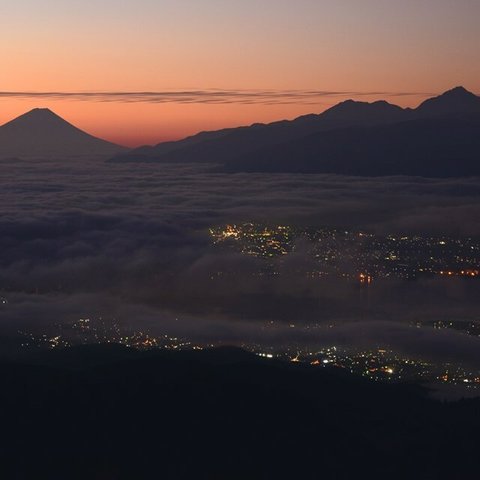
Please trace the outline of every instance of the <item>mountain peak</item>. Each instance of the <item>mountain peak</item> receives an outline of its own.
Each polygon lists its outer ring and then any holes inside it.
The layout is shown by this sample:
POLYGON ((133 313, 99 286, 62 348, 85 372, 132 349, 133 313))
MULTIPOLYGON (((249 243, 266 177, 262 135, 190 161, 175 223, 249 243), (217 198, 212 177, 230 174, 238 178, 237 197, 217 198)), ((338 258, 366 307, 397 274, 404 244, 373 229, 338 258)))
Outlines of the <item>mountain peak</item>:
POLYGON ((35 108, 14 119, 0 127, 0 158, 61 158, 90 156, 94 157, 103 155, 108 156, 122 151, 123 147, 111 143, 94 137, 79 129, 58 115, 48 108, 35 108))
POLYGON ((331 112, 341 110, 364 110, 362 111, 371 110, 385 109, 388 110, 401 110, 401 107, 391 104, 384 100, 380 100, 372 102, 366 102, 349 99, 335 105, 326 111, 331 112))
POLYGON ((480 97, 479 97, 466 89, 462 86, 457 86, 436 97, 434 97, 423 102, 416 110, 418 113, 425 114, 439 115, 465 113, 480 113, 480 97))
POLYGON ((59 125, 75 127, 48 108, 35 108, 15 118, 3 126, 9 125, 13 128, 15 126, 19 127, 23 126, 27 126, 45 129, 55 126, 58 127, 59 125))
POLYGON ((46 107, 38 107, 33 109, 26 113, 42 112, 49 113, 54 113, 53 111, 46 107))
POLYGON ((26 116, 33 116, 31 115, 40 116, 53 116, 58 117, 58 115, 48 108, 42 108, 35 108, 24 114, 26 116))
POLYGON ((371 124, 401 120, 405 113, 402 108, 382 100, 373 102, 372 103, 352 100, 351 99, 342 102, 330 108, 321 115, 325 118, 332 119, 350 120, 358 123, 371 124))
POLYGON ((462 86, 457 86, 447 91, 442 94, 444 96, 466 96, 470 97, 474 96, 475 98, 475 95, 462 86))

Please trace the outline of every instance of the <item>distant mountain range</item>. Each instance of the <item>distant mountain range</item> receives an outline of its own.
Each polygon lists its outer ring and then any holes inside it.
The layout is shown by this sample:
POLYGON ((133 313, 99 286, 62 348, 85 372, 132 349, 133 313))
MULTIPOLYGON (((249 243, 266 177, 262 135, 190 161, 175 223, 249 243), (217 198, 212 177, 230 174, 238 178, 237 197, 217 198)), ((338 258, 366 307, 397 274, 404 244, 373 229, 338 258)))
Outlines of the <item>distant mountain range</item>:
POLYGON ((319 114, 305 115, 291 121, 283 121, 201 133, 179 141, 162 143, 130 150, 92 136, 69 123, 48 109, 35 109, 0 127, 0 158, 44 159, 107 158, 114 162, 199 162, 215 164, 224 171, 237 172, 327 173, 370 176, 389 175, 415 175, 431 177, 443 177, 480 175, 480 98, 462 87, 457 87, 439 96, 427 100, 415 109, 403 108, 384 101, 370 103, 347 100, 319 114))
POLYGON ((437 177, 480 175, 480 98, 462 87, 457 87, 437 97, 428 99, 415 109, 404 109, 384 101, 370 103, 347 100, 318 115, 306 115, 293 120, 201 133, 183 140, 142 147, 114 157, 111 161, 126 162, 203 162, 217 164, 229 172, 274 172, 329 173, 372 176, 385 175, 415 175, 437 177))
POLYGON ((28 112, 0 127, 0 158, 45 159, 56 158, 60 159, 79 158, 87 157, 92 158, 100 157, 107 158, 126 150, 125 148, 92 136, 72 125, 48 109, 37 108, 28 112))

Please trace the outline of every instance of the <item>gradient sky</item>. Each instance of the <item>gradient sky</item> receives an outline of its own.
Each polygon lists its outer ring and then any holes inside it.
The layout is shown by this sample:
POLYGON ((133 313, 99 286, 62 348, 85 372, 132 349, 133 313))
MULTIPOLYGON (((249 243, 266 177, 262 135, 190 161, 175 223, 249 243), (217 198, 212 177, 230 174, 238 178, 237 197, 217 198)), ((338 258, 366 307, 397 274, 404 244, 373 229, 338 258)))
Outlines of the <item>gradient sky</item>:
POLYGON ((417 105, 424 97, 460 85, 480 94, 480 0, 471 0, 94 0, 1 0, 0 56, 2 63, 0 92, 169 92, 226 89, 234 91, 222 104, 211 104, 203 93, 188 97, 189 104, 174 98, 160 103, 149 98, 124 95, 105 101, 104 97, 33 97, 29 94, 0 97, 0 124, 34 107, 50 107, 65 118, 91 133, 123 144, 134 145, 182 137, 200 130, 294 117, 304 113, 319 112, 347 97, 367 99, 384 98, 402 105, 417 105), (287 99, 282 95, 266 98, 257 95, 240 104, 244 90, 298 91, 287 99), (299 94, 310 90, 345 93, 304 98, 299 94))

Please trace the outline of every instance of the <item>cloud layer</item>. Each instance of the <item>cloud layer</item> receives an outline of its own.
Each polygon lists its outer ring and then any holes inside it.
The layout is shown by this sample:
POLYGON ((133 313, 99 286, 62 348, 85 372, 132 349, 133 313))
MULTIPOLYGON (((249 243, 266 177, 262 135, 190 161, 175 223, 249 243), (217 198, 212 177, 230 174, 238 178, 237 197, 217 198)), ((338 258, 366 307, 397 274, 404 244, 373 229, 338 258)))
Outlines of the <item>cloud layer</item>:
POLYGON ((4 334, 94 316, 115 319, 160 333, 166 331, 199 339, 239 343, 246 341, 282 342, 293 335, 287 325, 294 323, 299 329, 296 333, 299 342, 369 344, 389 344, 405 351, 435 356, 441 351, 463 353, 468 361, 476 360, 471 341, 458 334, 420 333, 409 325, 415 321, 442 319, 478 319, 480 291, 478 282, 431 280, 408 282, 396 280, 375 283, 367 303, 359 286, 339 281, 306 279, 297 267, 310 261, 301 249, 277 267, 282 274, 275 278, 257 276, 262 260, 214 248, 207 230, 210 226, 253 221, 266 223, 354 228, 379 233, 410 233, 480 237, 480 184, 478 179, 356 178, 327 175, 302 175, 226 174, 210 171, 207 165, 152 165, 3 161, 0 198, 0 295, 7 297, 10 303, 0 308, 0 328, 4 334), (336 329, 322 329, 329 324, 337 325, 336 329), (276 328, 264 330, 273 321, 276 328))

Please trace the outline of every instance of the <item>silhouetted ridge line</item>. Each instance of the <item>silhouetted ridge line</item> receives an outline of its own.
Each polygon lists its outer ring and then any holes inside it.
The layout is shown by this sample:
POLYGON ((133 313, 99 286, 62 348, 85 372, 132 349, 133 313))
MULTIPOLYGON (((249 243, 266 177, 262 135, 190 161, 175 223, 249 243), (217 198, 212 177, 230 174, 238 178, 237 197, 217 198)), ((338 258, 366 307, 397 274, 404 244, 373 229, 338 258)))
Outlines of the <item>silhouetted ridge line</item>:
POLYGON ((480 113, 480 97, 468 91, 463 87, 456 87, 438 96, 424 101, 416 110, 418 114, 425 115, 465 114, 470 113, 480 113))
POLYGON ((438 96, 425 101, 415 109, 405 109, 382 100, 370 103, 350 100, 339 103, 319 115, 313 114, 303 116, 291 121, 280 121, 265 125, 261 124, 212 132, 204 132, 180 141, 163 143, 153 147, 146 146, 116 157, 112 161, 183 162, 200 162, 217 164, 227 171, 311 173, 329 173, 372 176, 385 175, 417 175, 433 177, 467 176, 480 174, 478 158, 480 150, 479 140, 480 98, 462 87, 457 87, 438 96))

